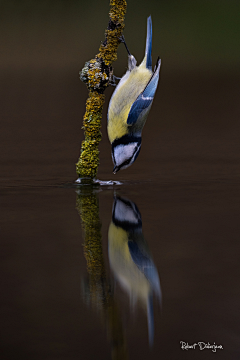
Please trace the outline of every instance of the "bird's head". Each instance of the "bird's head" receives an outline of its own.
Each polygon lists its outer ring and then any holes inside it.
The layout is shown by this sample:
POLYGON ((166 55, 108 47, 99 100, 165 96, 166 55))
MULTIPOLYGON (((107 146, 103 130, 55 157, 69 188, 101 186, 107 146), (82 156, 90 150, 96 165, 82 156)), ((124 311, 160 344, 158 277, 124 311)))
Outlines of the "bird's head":
POLYGON ((139 154, 141 147, 141 137, 137 137, 126 135, 128 136, 123 136, 122 138, 115 140, 112 144, 112 157, 114 165, 113 173, 115 174, 120 170, 125 169, 131 165, 133 164, 139 154))

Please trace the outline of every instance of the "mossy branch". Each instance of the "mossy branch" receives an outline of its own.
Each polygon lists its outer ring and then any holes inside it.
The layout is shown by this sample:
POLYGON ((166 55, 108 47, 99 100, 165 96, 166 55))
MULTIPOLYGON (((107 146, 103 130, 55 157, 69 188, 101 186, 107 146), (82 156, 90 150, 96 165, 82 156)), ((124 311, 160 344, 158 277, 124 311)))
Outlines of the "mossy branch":
POLYGON ((80 73, 80 78, 87 86, 89 90, 89 96, 86 103, 86 110, 83 121, 83 126, 85 138, 82 143, 80 157, 76 165, 76 171, 79 177, 92 179, 96 177, 99 164, 99 153, 98 146, 101 139, 101 125, 102 111, 105 97, 103 93, 112 80, 113 74, 112 63, 117 60, 117 49, 120 43, 120 38, 123 32, 127 4, 125 0, 110 0, 109 24, 107 29, 105 32, 105 41, 100 45, 99 52, 95 57, 95 58, 85 63, 84 67, 80 73))
POLYGON ((91 186, 82 186, 80 191, 77 196, 76 207, 81 219, 84 238, 84 242, 83 246, 84 250, 84 255, 87 262, 88 281, 85 286, 85 298, 104 316, 112 346, 112 360, 123 360, 128 359, 126 339, 120 312, 108 279, 106 273, 102 246, 101 223, 99 215, 99 202, 97 194, 92 191, 91 186))

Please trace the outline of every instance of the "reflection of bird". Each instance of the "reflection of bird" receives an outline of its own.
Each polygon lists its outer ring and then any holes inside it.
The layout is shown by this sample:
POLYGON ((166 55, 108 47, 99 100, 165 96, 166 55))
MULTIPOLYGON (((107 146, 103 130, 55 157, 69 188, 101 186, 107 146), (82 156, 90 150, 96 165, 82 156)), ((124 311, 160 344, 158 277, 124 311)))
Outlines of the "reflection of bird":
POLYGON ((130 54, 123 37, 122 40, 124 42, 128 52, 128 71, 121 79, 116 88, 109 103, 108 116, 108 133, 109 139, 112 145, 112 157, 114 165, 113 173, 115 173, 121 169, 129 167, 136 159, 140 151, 141 145, 141 133, 151 107, 158 83, 161 60, 158 58, 154 71, 152 71, 152 61, 151 57, 152 43, 152 25, 151 16, 149 16, 147 22, 147 32, 145 56, 141 64, 136 67, 136 59, 130 54))
POLYGON ((108 247, 110 264, 115 276, 121 285, 128 293, 134 303, 137 299, 146 306, 148 319, 149 337, 149 341, 152 345, 154 333, 153 302, 153 293, 155 293, 160 301, 161 295, 160 283, 157 270, 154 264, 145 240, 142 233, 142 224, 140 212, 134 203, 124 198, 115 197, 112 214, 112 221, 109 227, 108 239, 109 243, 108 247))

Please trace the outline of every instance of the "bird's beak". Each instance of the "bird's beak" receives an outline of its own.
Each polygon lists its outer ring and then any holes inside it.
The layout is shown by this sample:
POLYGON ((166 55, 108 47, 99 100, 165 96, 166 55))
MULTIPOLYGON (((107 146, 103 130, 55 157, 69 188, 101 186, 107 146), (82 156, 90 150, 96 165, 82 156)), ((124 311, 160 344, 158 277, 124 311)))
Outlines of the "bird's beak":
POLYGON ((119 167, 117 166, 115 166, 113 170, 113 174, 115 174, 119 171, 119 167))

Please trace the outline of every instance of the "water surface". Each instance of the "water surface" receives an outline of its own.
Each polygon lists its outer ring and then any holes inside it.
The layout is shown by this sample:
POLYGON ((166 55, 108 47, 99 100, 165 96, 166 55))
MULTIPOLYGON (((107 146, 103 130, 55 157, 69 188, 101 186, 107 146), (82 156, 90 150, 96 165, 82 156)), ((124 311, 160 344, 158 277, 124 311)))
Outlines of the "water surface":
MULTIPOLYGON (((106 359, 127 357, 131 359, 185 359, 187 355, 195 359, 211 359, 216 356, 221 359, 239 359, 239 299, 239 242, 240 224, 239 220, 240 188, 239 102, 236 97, 240 77, 236 74, 199 73, 172 75, 166 72, 161 75, 160 87, 143 134, 142 150, 135 164, 126 170, 113 175, 110 148, 106 133, 106 106, 103 115, 103 139, 100 146, 100 165, 98 177, 103 180, 117 179, 122 185, 101 187, 92 195, 99 206, 96 216, 100 278, 98 273, 90 272, 85 252, 86 239, 77 207, 77 200, 81 194, 73 184, 76 178, 75 167, 82 137, 81 122, 86 94, 85 88, 81 87, 74 71, 55 71, 2 73, 1 97, 2 101, 2 129, 0 133, 1 155, 0 195, 1 207, 0 225, 1 231, 1 345, 3 359, 15 359, 21 357, 28 359, 106 359), (141 243, 139 247, 153 265, 160 280, 162 298, 161 307, 155 294, 153 298, 154 328, 153 343, 150 347, 146 306, 132 293, 122 285, 122 272, 114 266, 109 254, 109 227, 112 221, 112 209, 115 195, 127 199, 137 207, 141 217, 141 243), (220 344, 224 347, 215 354, 210 350, 181 350, 180 340, 192 344, 199 341, 220 344)), ((134 244, 130 244, 128 256, 134 266, 141 267, 134 255, 134 244)), ((125 264, 126 274, 131 277, 132 272, 125 264)))

